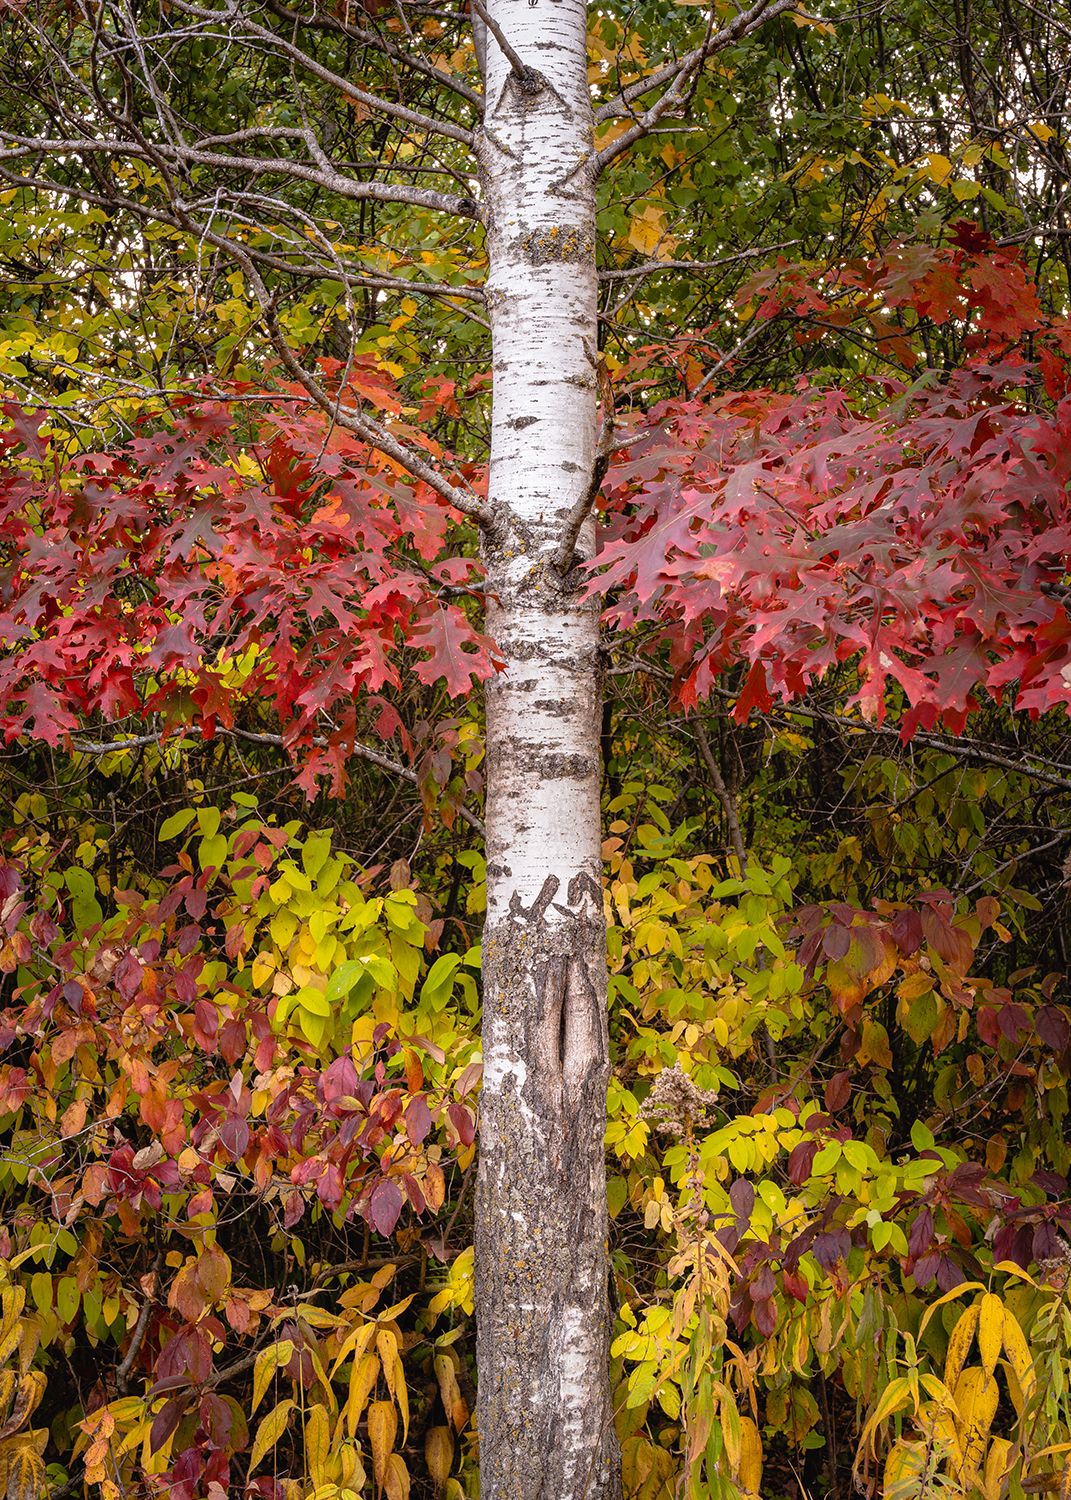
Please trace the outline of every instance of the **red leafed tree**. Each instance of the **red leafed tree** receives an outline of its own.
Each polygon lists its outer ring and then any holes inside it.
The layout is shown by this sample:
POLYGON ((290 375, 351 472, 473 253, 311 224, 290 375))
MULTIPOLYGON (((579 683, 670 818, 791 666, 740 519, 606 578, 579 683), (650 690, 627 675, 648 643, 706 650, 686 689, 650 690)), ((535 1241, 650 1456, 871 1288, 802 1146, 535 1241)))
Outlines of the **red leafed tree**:
MULTIPOLYGON (((1066 368, 1071 326, 1044 318, 1021 260, 963 223, 949 248, 897 247, 884 257, 846 267, 819 288, 788 267, 774 268, 751 283, 769 317, 787 308, 844 324, 863 317, 873 302, 941 324, 956 316, 968 329, 963 366, 943 376, 861 378, 850 391, 799 380, 793 389, 666 400, 647 413, 606 478, 608 526, 592 569, 609 628, 636 632, 644 650, 668 649, 682 703, 694 707, 728 666, 742 661, 748 672, 734 709, 739 717, 800 696, 835 667, 851 662, 859 677, 850 701, 879 724, 895 702, 904 737, 939 724, 960 733, 983 692, 1035 715, 1071 700, 1071 631, 1064 580, 1071 549, 1071 399, 1066 368), (1027 336, 1037 344, 1037 364, 1022 357, 1027 336)), ((894 333, 910 366, 918 359, 903 327, 894 333)))
MULTIPOLYGON (((4 495, 4 541, 12 561, 5 598, 4 637, 15 646, 0 662, 0 687, 7 740, 28 734, 54 745, 95 717, 108 722, 133 718, 154 736, 192 725, 200 734, 240 733, 242 704, 271 700, 309 794, 325 773, 337 789, 354 742, 357 698, 372 713, 383 742, 402 728, 388 694, 399 685, 404 656, 422 682, 445 679, 451 694, 463 694, 495 670, 489 641, 469 623, 461 603, 478 565, 455 546, 460 514, 353 435, 330 425, 303 395, 275 392, 267 409, 248 410, 235 390, 233 404, 191 393, 124 444, 67 458, 39 430, 40 420, 13 408, 1 441, 9 458, 4 495)), ((398 401, 382 383, 370 387, 386 407, 398 401)))

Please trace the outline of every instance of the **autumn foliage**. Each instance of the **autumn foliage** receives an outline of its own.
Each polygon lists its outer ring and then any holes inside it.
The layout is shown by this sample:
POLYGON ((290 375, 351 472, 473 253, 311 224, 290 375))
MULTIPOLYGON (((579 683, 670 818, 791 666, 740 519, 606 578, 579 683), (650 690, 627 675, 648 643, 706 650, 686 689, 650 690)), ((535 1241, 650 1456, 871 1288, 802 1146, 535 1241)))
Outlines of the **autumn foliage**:
MULTIPOLYGON (((1067 326, 1043 314, 1018 256, 961 227, 942 249, 903 245, 815 276, 782 262, 747 290, 764 317, 872 327, 899 352, 901 372, 797 380, 790 389, 667 395, 645 358, 616 372, 619 445, 603 490, 603 544, 590 573, 615 659, 605 793, 613 1073, 608 1133, 618 1424, 628 1497, 784 1495, 796 1481, 877 1495, 1022 1496, 1066 1484, 1071 1427, 1071 1164, 1066 1125, 1071 1023, 1054 937, 1029 886, 1036 825, 1065 853, 1014 747, 1015 715, 1049 724, 1071 704, 1071 627, 1066 606, 1071 440, 1067 326), (680 746, 715 701, 719 756, 747 771, 714 795, 679 767, 680 746), (947 376, 920 360, 920 329, 955 327, 964 358, 947 376), (747 868, 720 823, 732 793, 744 809, 747 868), (983 720, 989 740, 938 739, 983 720)), ((269 403, 236 386, 146 409, 108 445, 80 444, 43 413, 8 407, 0 490, 0 697, 12 807, 0 853, 0 1193, 0 1458, 11 1500, 59 1489, 214 1500, 474 1495, 471 1180, 479 1113, 479 942, 484 868, 469 804, 482 787, 480 711, 464 696, 494 670, 471 531, 446 505, 281 389, 269 403), (399 774, 414 804, 392 814, 399 774)), ((370 360, 346 378, 414 436, 420 403, 476 399, 431 383, 416 398, 370 360)), ((1059 764, 1046 761, 1051 795, 1067 798, 1059 764)))

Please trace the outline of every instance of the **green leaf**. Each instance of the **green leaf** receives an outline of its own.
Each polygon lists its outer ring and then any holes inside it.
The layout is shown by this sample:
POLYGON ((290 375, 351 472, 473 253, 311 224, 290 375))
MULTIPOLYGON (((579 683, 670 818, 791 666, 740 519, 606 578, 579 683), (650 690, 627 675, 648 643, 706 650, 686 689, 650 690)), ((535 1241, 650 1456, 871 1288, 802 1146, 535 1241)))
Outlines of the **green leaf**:
POLYGON ((81 929, 100 923, 103 919, 103 911, 96 897, 96 887, 92 874, 87 870, 77 867, 71 867, 64 872, 64 881, 72 896, 72 910, 77 926, 81 929))
POLYGON ((227 859, 229 851, 228 841, 225 835, 217 834, 202 839, 198 849, 198 863, 203 871, 213 867, 218 871, 222 869, 227 859))
POLYGON ((347 959, 330 974, 325 994, 328 1002, 336 1002, 348 996, 358 982, 367 972, 367 967, 364 961, 359 959, 347 959))
POLYGON ((302 867, 311 880, 316 878, 326 861, 330 852, 331 840, 329 833, 313 833, 307 837, 302 848, 302 867))
POLYGON ((818 1151, 813 1160, 811 1171, 813 1176, 824 1176, 831 1171, 841 1159, 842 1149, 841 1143, 837 1141, 831 1141, 818 1151))
POLYGON ((62 1323, 72 1323, 77 1315, 80 1302, 80 1295, 77 1283, 73 1276, 65 1276, 60 1279, 56 1288, 56 1308, 62 1323))
POLYGON ((368 955, 359 959, 378 987, 393 992, 397 987, 397 971, 394 965, 385 957, 378 955, 368 955))
POLYGON ((295 1002, 301 1009, 314 1015, 326 1018, 330 1016, 331 1010, 327 994, 322 990, 310 985, 301 988, 295 998, 295 1002))
POLYGON ((331 1030, 331 1020, 309 1012, 304 1007, 299 1007, 296 1012, 298 1023, 303 1034, 310 1044, 318 1049, 322 1048, 331 1030))
POLYGON ((455 974, 462 962, 461 955, 454 953, 448 953, 440 956, 432 965, 421 989, 420 996, 421 1002, 434 1009, 440 1008, 449 998, 453 988, 455 974))
POLYGON ((163 821, 158 831, 157 837, 161 840, 166 840, 172 838, 181 833, 187 828, 197 815, 195 810, 191 808, 186 808, 178 811, 163 821))
POLYGON ((269 926, 272 940, 284 954, 288 951, 297 931, 298 925, 297 918, 288 909, 282 908, 272 915, 269 926))

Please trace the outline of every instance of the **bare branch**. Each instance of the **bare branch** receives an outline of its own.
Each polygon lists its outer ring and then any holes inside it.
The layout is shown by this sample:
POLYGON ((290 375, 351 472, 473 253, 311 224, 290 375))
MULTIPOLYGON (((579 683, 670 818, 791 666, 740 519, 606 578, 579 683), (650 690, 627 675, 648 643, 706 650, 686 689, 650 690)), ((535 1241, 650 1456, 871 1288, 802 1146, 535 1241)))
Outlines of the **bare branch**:
MULTIPOLYGON (((333 399, 317 376, 301 364, 287 341, 278 318, 275 305, 248 247, 194 220, 181 200, 173 201, 170 213, 125 199, 124 206, 144 220, 167 223, 185 231, 200 242, 214 246, 241 267, 263 315, 271 342, 284 366, 331 419, 395 461, 413 477, 427 484, 442 499, 489 530, 495 530, 495 519, 490 509, 467 485, 463 489, 443 478, 434 467, 371 415, 343 405, 340 399, 333 399)), ((17 186, 38 185, 63 194, 72 191, 63 184, 46 179, 39 182, 20 178, 0 167, 0 178, 17 186)), ((78 197, 114 208, 114 201, 82 189, 76 189, 78 197)))
MULTIPOLYGON (((353 201, 369 200, 417 206, 466 218, 477 217, 479 207, 474 200, 434 190, 393 183, 356 181, 330 167, 313 166, 281 157, 229 156, 184 145, 144 144, 132 140, 112 139, 27 137, 0 130, 0 162, 47 156, 71 155, 161 161, 171 166, 209 165, 232 170, 244 178, 274 175, 305 181, 353 201)), ((55 190, 85 196, 75 185, 55 184, 55 190)), ((34 185, 28 180, 23 185, 34 185)))
POLYGON ((379 421, 332 398, 317 377, 300 363, 287 341, 275 312, 274 305, 254 266, 250 262, 247 272, 262 310, 273 345, 284 365, 332 420, 369 443, 399 464, 415 478, 424 482, 452 506, 490 531, 495 530, 495 521, 491 511, 467 485, 463 491, 442 477, 430 464, 395 436, 379 421))
POLYGON ((584 525, 597 501, 613 452, 624 444, 614 442, 614 411, 612 386, 600 365, 601 417, 597 450, 590 483, 586 491, 577 501, 569 515, 558 547, 553 557, 553 567, 563 576, 574 566, 576 547, 584 525))
MULTIPOLYGON (((417 280, 410 278, 370 272, 332 256, 330 270, 321 262, 287 258, 283 250, 274 253, 247 243, 243 249, 258 266, 305 279, 321 280, 326 276, 336 276, 353 289, 396 291, 404 295, 419 295, 461 302, 485 302, 483 287, 417 280)), ((0 166, 0 180, 12 186, 77 197, 85 202, 116 213, 129 213, 144 223, 157 222, 178 229, 182 228, 181 220, 161 207, 152 208, 119 194, 104 194, 51 178, 18 176, 0 166)), ((226 204, 248 203, 253 207, 264 207, 270 200, 258 194, 238 193, 227 195, 226 204)), ((489 327, 487 320, 462 305, 455 310, 485 329, 489 327)), ((220 204, 213 198, 208 204, 185 205, 193 212, 203 206, 218 210, 220 204)), ((302 239, 300 248, 303 255, 310 249, 307 239, 302 239)), ((39 276, 34 278, 35 285, 42 283, 39 276)), ((292 213, 292 207, 286 204, 286 213, 292 213)))
POLYGON ((692 80, 709 56, 746 36, 766 22, 795 7, 798 0, 755 0, 754 4, 718 30, 709 29, 704 41, 682 58, 673 60, 626 87, 596 111, 596 124, 621 115, 635 113, 629 108, 630 102, 666 83, 665 91, 647 111, 636 118, 632 126, 593 157, 593 167, 598 174, 649 131, 667 111, 682 104, 692 80))
POLYGON ((474 133, 451 121, 430 116, 384 99, 351 83, 346 77, 324 66, 302 49, 271 29, 242 16, 236 0, 220 10, 204 9, 188 4, 186 0, 171 0, 177 10, 201 19, 222 20, 238 20, 244 34, 258 39, 289 58, 314 77, 336 89, 345 97, 366 108, 429 133, 442 135, 460 142, 471 148, 474 144, 474 133))
POLYGON ((733 347, 710 367, 696 386, 689 394, 689 398, 694 400, 701 396, 722 370, 729 366, 746 347, 768 326, 764 321, 753 319, 751 324, 733 347))
POLYGON ((483 108, 482 96, 454 75, 439 68, 413 52, 404 52, 385 37, 344 20, 323 15, 301 15, 281 4, 279 0, 267 0, 268 8, 282 19, 288 20, 295 25, 343 36, 379 51, 383 55, 424 76, 459 95, 480 114, 483 108))
POLYGON ((130 1376, 144 1340, 153 1309, 156 1305, 159 1291, 159 1273, 163 1263, 163 1251, 158 1249, 150 1275, 152 1291, 146 1291, 143 1286, 144 1298, 129 1346, 116 1372, 116 1388, 120 1395, 124 1395, 128 1387, 130 1376))
POLYGON ((714 269, 746 259, 765 256, 779 250, 801 244, 799 239, 748 249, 707 261, 677 260, 650 260, 629 268, 599 270, 599 281, 609 281, 629 279, 667 272, 684 272, 695 274, 714 269))
MULTIPOLYGON (((102 756, 152 746, 163 746, 166 736, 158 732, 112 741, 91 741, 72 739, 73 748, 80 753, 95 756, 102 756)), ((391 757, 361 742, 355 741, 349 748, 351 754, 414 785, 418 784, 419 778, 416 771, 391 757)), ((276 748, 287 748, 287 742, 282 734, 217 728, 215 735, 276 748)), ((478 832, 483 833, 483 822, 463 805, 458 810, 463 819, 478 832)), ((205 732, 198 726, 190 725, 180 735, 205 732)), ((313 739, 314 746, 322 747, 328 743, 322 735, 313 739)))
POLYGON ((731 844, 738 860, 741 877, 747 874, 748 860, 735 801, 725 782, 717 759, 714 755, 701 720, 697 717, 693 724, 695 737, 714 789, 723 810, 731 844))

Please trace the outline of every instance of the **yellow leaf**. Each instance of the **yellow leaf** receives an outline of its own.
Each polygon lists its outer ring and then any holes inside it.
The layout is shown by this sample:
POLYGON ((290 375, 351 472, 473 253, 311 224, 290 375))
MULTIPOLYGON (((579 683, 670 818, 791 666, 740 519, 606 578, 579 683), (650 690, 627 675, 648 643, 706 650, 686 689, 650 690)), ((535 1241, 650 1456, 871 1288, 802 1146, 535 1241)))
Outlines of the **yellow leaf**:
POLYGON ((1016 1319, 1009 1309, 1005 1308, 1003 1312, 1002 1339, 1007 1358, 1017 1379, 1024 1405, 1029 1404, 1036 1390, 1036 1380, 1029 1348, 1021 1328, 1016 1319))
MULTIPOLYGON (((0 1373, 0 1420, 6 1428, 9 1424, 8 1414, 17 1390, 17 1378, 14 1370, 4 1368, 0 1373)), ((14 1426, 18 1425, 17 1421, 14 1426)))
POLYGON ((33 1443, 29 1441, 23 1441, 16 1446, 7 1459, 6 1471, 6 1500, 37 1500, 46 1488, 46 1475, 45 1466, 33 1443))
POLYGON ((395 1407, 391 1401, 376 1401, 369 1405, 367 1423, 369 1442, 372 1450, 374 1475, 378 1484, 384 1486, 397 1432, 398 1419, 395 1407))
POLYGON ((964 1282, 943 1295, 928 1306, 920 1324, 919 1335, 920 1340, 932 1316, 940 1307, 970 1291, 984 1291, 983 1285, 978 1282, 964 1282))
POLYGON ((251 979, 254 987, 258 988, 269 979, 274 972, 276 966, 274 956, 270 954, 260 953, 254 959, 251 966, 251 979))
POLYGON ((1000 1298, 992 1293, 986 1293, 981 1300, 978 1321, 978 1345, 982 1365, 987 1377, 992 1375, 1000 1356, 1003 1337, 1004 1307, 1000 1298))
POLYGON ((380 1323, 388 1323, 396 1318, 407 1309, 413 1300, 413 1294, 410 1294, 382 1311, 377 1316, 380 1323))
POLYGON ((410 1489, 410 1477, 403 1458, 398 1453, 392 1453, 389 1458, 385 1475, 384 1484, 389 1500, 408 1500, 410 1489))
POLYGON ((927 1411, 926 1419, 922 1425, 931 1447, 935 1438, 949 1451, 956 1472, 962 1471, 964 1466, 964 1452, 959 1430, 953 1418, 952 1412, 955 1408, 954 1400, 950 1407, 941 1406, 927 1411))
POLYGON ((262 1351, 257 1358, 254 1369, 253 1394, 250 1415, 254 1413, 263 1398, 276 1371, 279 1367, 288 1363, 294 1352, 294 1344, 288 1340, 284 1340, 262 1351))
POLYGON ((755 1422, 749 1417, 745 1416, 740 1419, 741 1447, 739 1470, 739 1480, 742 1487, 749 1495, 759 1496, 762 1470, 762 1447, 759 1432, 755 1422))
POLYGON ((652 256, 660 246, 665 232, 665 217, 664 210, 656 204, 649 204, 630 217, 628 239, 629 243, 640 253, 646 256, 652 256))
POLYGON ((801 10, 791 10, 787 13, 799 28, 807 27, 812 28, 826 35, 835 36, 835 26, 830 23, 801 10))
POLYGON ((305 1427, 305 1449, 308 1471, 313 1484, 317 1487, 328 1483, 327 1466, 331 1453, 330 1428, 328 1415, 324 1405, 316 1404, 311 1408, 305 1427))
POLYGON ((952 175, 953 168, 949 157, 936 153, 930 153, 927 158, 928 170, 928 175, 932 181, 939 185, 943 185, 952 175))
POLYGON ((408 1395, 401 1358, 397 1356, 395 1362, 394 1378, 395 1398, 403 1422, 403 1442, 407 1439, 409 1422, 409 1410, 408 1395))
POLYGON ((448 1427, 437 1426, 429 1429, 425 1438, 425 1461, 433 1481, 438 1488, 443 1488, 452 1468, 454 1451, 453 1439, 448 1427))
POLYGON ((345 1442, 338 1453, 341 1467, 340 1483, 344 1499, 346 1490, 359 1496, 365 1486, 367 1477, 357 1449, 353 1443, 345 1442))
POLYGON ((249 1465, 249 1474, 253 1473, 257 1466, 278 1441, 285 1429, 291 1412, 295 1404, 292 1399, 287 1398, 277 1404, 263 1420, 258 1428, 252 1449, 249 1465))
POLYGON ((1006 1260, 998 1263, 994 1266, 994 1270, 1024 1281, 1036 1290, 1040 1290, 1038 1282, 1023 1269, 1014 1262, 1006 1260))
POLYGON ((1064 1466, 1062 1473, 1059 1491, 1059 1500, 1071 1500, 1071 1459, 1068 1459, 1064 1466))
POLYGON ((925 1465, 925 1447, 921 1443, 899 1440, 894 1444, 889 1453, 885 1464, 882 1491, 884 1495, 909 1493, 904 1486, 909 1481, 919 1482, 925 1465))
POLYGON ((959 1414, 957 1429, 963 1451, 963 1468, 966 1477, 971 1478, 980 1466, 989 1432, 998 1403, 998 1386, 994 1375, 988 1374, 975 1365, 963 1371, 956 1385, 955 1398, 959 1414))
POLYGON ((455 1431, 459 1431, 467 1417, 467 1408, 464 1409, 464 1417, 460 1423, 456 1418, 459 1407, 464 1408, 464 1403, 457 1380, 455 1367, 449 1355, 445 1352, 435 1355, 434 1365, 444 1409, 448 1419, 455 1431))
POLYGON ((376 1334, 376 1345, 383 1371, 391 1397, 396 1399, 395 1384, 395 1365, 398 1354, 398 1340, 396 1335, 392 1330, 380 1327, 376 1334))
POLYGON ((314 1345, 310 1343, 305 1347, 322 1388, 328 1408, 333 1415, 337 1411, 337 1402, 326 1371, 314 1345))
POLYGON ((908 1379, 899 1377, 890 1382, 884 1391, 872 1415, 867 1422, 863 1430, 860 1447, 870 1442, 872 1453, 874 1450, 874 1438, 880 1424, 901 1407, 906 1399, 910 1399, 910 1389, 908 1379))
POLYGON ((910 1002, 931 991, 934 983, 932 974, 920 969, 906 977, 899 985, 897 991, 900 998, 906 1002, 910 1002))
POLYGON ((1029 123, 1026 128, 1036 139, 1042 143, 1047 143, 1056 133, 1054 129, 1046 123, 1042 121, 1034 121, 1029 123))
POLYGON ((380 1370, 380 1361, 375 1353, 367 1353, 354 1366, 350 1380, 350 1386, 346 1410, 346 1423, 351 1436, 355 1434, 370 1394, 378 1378, 380 1370))
MULTIPOLYGON (((1000 1437, 993 1439, 985 1460, 982 1487, 986 1500, 1000 1500, 1002 1489, 1002 1482, 1009 1467, 1009 1459, 1012 1453, 1012 1443, 1000 1437)), ((1060 1500, 1066 1500, 1062 1495, 1060 1500)))
POLYGON ((944 1383, 950 1391, 954 1390, 956 1383, 965 1363, 979 1320, 979 1303, 963 1311, 950 1336, 944 1370, 944 1383))
POLYGON ((376 1323, 368 1322, 359 1326, 350 1333, 343 1342, 331 1370, 332 1377, 336 1374, 343 1363, 352 1356, 356 1362, 363 1356, 376 1332, 376 1323))
MULTIPOLYGON (((13 1434, 26 1423, 41 1400, 46 1388, 46 1374, 42 1371, 30 1371, 12 1378, 17 1380, 17 1391, 12 1409, 0 1428, 0 1437, 7 1437, 13 1434)), ((5 1399, 0 1410, 6 1411, 8 1395, 5 1391, 5 1399)))
POLYGON ((380 1328, 375 1338, 384 1376, 391 1396, 397 1404, 403 1423, 403 1443, 408 1435, 409 1409, 407 1392, 397 1336, 392 1329, 380 1328))
POLYGON ((298 925, 297 918, 288 910, 284 908, 276 911, 271 917, 269 925, 272 938, 278 947, 284 954, 288 951, 297 931, 298 925))
POLYGON ((739 1477, 742 1455, 742 1434, 741 1421, 735 1400, 724 1386, 720 1386, 721 1397, 720 1404, 720 1415, 723 1440, 732 1475, 739 1477))

